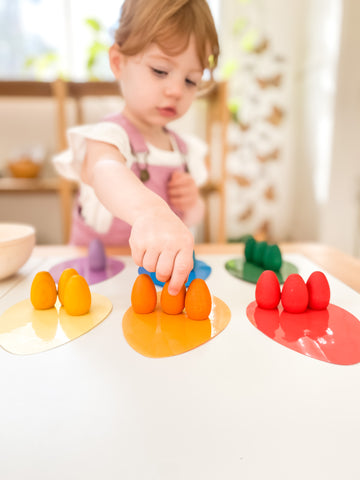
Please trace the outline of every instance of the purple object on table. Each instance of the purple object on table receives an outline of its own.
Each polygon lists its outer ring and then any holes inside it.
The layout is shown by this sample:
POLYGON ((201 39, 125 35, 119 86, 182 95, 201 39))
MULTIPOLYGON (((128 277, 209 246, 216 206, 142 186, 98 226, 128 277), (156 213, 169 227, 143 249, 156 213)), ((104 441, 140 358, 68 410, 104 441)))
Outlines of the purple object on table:
POLYGON ((73 268, 81 275, 85 278, 89 285, 96 284, 111 278, 121 272, 125 266, 124 262, 110 257, 106 257, 105 249, 100 241, 96 239, 90 243, 87 256, 67 260, 51 267, 49 271, 57 284, 63 271, 68 268, 73 268))
POLYGON ((94 239, 89 245, 88 255, 89 265, 91 271, 102 271, 106 269, 106 253, 104 247, 102 243, 99 239, 94 239))

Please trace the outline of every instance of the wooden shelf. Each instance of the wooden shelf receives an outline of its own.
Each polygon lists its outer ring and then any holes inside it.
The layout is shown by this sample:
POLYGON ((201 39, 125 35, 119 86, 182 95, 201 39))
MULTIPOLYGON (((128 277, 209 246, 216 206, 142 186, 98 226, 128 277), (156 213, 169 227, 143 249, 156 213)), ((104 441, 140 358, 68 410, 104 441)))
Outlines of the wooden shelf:
MULTIPOLYGON (((19 97, 23 96, 38 97, 54 97, 54 82, 30 81, 0 81, 0 96, 11 97, 19 97)), ((115 82, 95 81, 93 82, 66 82, 67 97, 77 98, 87 96, 96 96, 119 95, 119 85, 115 82)))
MULTIPOLYGON (((39 193, 52 191, 59 192, 61 185, 61 179, 56 177, 42 178, 19 178, 5 177, 0 179, 0 192, 12 193, 27 192, 39 193)), ((76 190, 76 183, 72 186, 74 191, 76 190)))

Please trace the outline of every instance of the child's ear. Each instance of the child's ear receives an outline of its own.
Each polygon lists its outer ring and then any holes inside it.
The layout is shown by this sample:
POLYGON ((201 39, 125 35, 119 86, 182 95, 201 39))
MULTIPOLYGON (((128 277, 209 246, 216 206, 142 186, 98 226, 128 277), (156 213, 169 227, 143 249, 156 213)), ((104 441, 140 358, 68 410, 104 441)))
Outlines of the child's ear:
POLYGON ((124 57, 120 50, 120 47, 115 43, 110 47, 109 52, 109 59, 110 67, 116 79, 119 79, 122 69, 122 68, 124 57))

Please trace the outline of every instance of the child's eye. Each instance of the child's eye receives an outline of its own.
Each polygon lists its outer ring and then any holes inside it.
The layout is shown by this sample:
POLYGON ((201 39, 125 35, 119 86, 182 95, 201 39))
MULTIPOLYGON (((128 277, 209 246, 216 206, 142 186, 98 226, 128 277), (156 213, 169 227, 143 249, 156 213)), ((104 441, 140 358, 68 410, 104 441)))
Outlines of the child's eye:
POLYGON ((166 77, 167 73, 166 71, 152 67, 151 68, 152 72, 157 76, 162 77, 166 77))
POLYGON ((197 87, 197 82, 194 81, 190 79, 186 78, 185 81, 187 85, 193 87, 197 87))

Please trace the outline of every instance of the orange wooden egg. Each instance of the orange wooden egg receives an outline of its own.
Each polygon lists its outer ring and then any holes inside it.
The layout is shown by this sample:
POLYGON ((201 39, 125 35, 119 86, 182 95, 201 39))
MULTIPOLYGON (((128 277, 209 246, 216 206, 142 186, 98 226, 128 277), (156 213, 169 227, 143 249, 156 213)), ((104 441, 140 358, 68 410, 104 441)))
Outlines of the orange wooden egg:
POLYGON ((185 308, 187 316, 191 319, 196 320, 204 320, 208 318, 211 312, 212 302, 211 295, 206 283, 203 279, 195 278, 191 283, 188 288, 185 299, 185 308))
POLYGON ((62 305, 64 305, 64 300, 63 300, 65 288, 67 282, 72 275, 76 275, 79 273, 73 268, 66 268, 62 273, 59 279, 58 286, 58 293, 59 299, 62 305))
POLYGON ((56 285, 54 280, 50 273, 46 271, 41 271, 36 274, 34 278, 31 286, 30 297, 31 302, 34 308, 39 310, 43 310, 53 308, 56 302, 57 294, 56 285))
POLYGON ((155 286, 150 276, 146 274, 140 274, 136 279, 133 286, 131 296, 131 302, 133 310, 137 313, 141 314, 145 314, 153 312, 155 310, 157 302, 157 295, 155 286))
POLYGON ((89 286, 84 277, 80 275, 72 275, 66 283, 63 296, 64 304, 65 309, 67 314, 75 316, 83 315, 88 313, 90 309, 91 305, 91 294, 89 286))
POLYGON ((183 286, 178 294, 174 296, 168 293, 168 288, 169 282, 166 282, 162 289, 160 301, 163 312, 167 314, 180 314, 183 310, 185 306, 185 302, 186 288, 184 284, 183 286))

